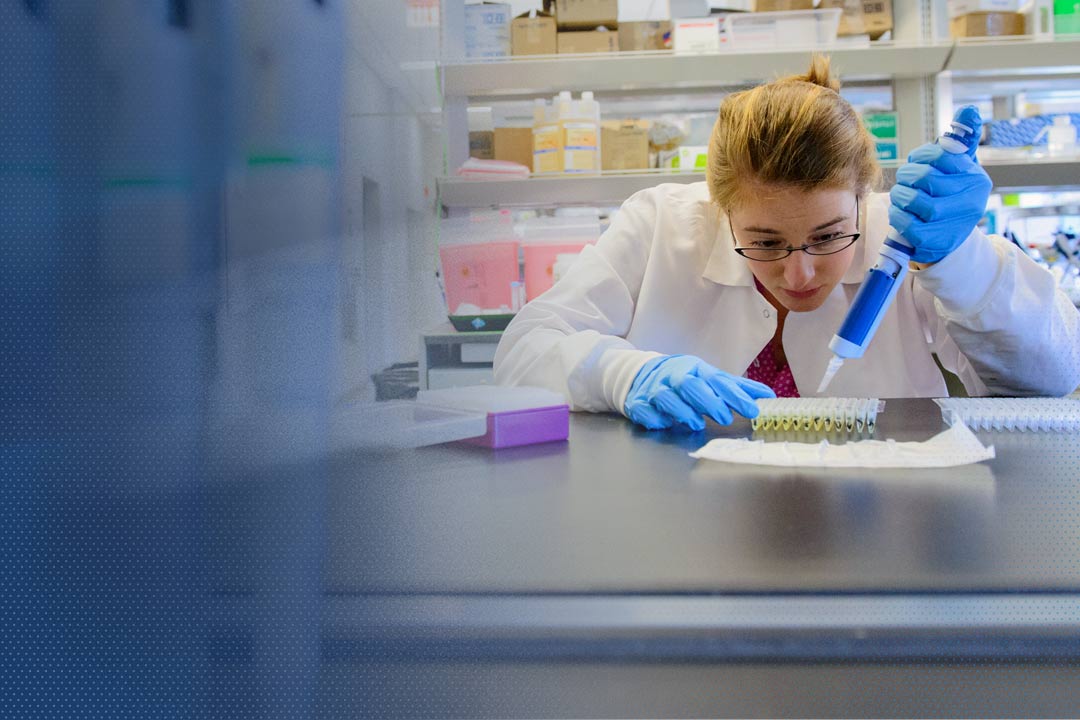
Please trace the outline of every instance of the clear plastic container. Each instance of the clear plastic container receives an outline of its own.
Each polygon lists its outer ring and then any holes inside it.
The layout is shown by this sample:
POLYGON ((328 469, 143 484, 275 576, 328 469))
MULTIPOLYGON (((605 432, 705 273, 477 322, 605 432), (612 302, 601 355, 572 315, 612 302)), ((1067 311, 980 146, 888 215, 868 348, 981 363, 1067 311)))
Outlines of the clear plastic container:
POLYGON ((482 411, 470 411, 436 406, 410 401, 389 401, 354 405, 339 409, 334 415, 331 434, 333 449, 340 451, 356 449, 395 450, 407 449, 484 436, 487 432, 487 414, 482 411))
POLYGON ((521 386, 478 386, 474 387, 420 391, 416 402, 472 412, 486 413, 486 432, 483 437, 469 438, 468 443, 492 448, 511 447, 536 443, 567 440, 569 430, 569 407, 564 397, 544 388, 521 386))
POLYGON ((443 220, 439 243, 439 251, 449 315, 472 314, 484 312, 512 312, 514 298, 512 285, 520 280, 519 257, 519 242, 514 234, 510 215, 489 217, 443 220))
POLYGON ((755 49, 804 48, 827 46, 835 43, 843 8, 825 8, 812 10, 777 12, 734 13, 726 16, 725 24, 726 34, 726 47, 738 50, 755 49))
POLYGON ((523 254, 526 300, 530 301, 550 289, 554 283, 554 267, 560 254, 576 254, 581 252, 587 244, 595 243, 600 235, 599 215, 540 218, 527 222, 524 226, 523 254))

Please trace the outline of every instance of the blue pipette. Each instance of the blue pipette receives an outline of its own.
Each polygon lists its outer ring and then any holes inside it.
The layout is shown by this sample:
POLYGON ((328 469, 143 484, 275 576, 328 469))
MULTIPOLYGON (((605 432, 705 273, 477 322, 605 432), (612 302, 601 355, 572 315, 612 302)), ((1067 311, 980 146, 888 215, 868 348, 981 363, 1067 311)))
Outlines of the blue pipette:
MULTIPOLYGON (((862 356, 907 274, 914 249, 894 228, 890 228, 876 264, 868 272, 840 328, 829 343, 829 347, 833 354, 817 392, 823 393, 846 359, 857 358, 862 356)), ((958 154, 965 153, 979 141, 972 128, 954 120, 949 131, 945 132, 936 142, 947 152, 958 154)))

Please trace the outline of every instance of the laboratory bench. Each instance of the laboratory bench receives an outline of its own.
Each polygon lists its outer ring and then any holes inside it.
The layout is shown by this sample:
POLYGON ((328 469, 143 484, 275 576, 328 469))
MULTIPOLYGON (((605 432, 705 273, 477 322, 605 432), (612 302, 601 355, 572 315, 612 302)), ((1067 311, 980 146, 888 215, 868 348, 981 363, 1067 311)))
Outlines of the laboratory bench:
MULTIPOLYGON (((492 451, 459 443, 384 453, 343 452, 319 460, 321 483, 293 483, 298 467, 264 468, 254 482, 225 485, 215 503, 224 524, 258 506, 259 527, 247 527, 244 542, 222 545, 214 583, 244 618, 273 564, 307 589, 296 598, 317 644, 320 708, 361 698, 373 714, 461 716, 918 715, 1072 715, 1080 710, 1080 452, 1077 433, 976 433, 998 450, 995 459, 974 465, 939 469, 806 469, 744 466, 695 460, 687 455, 713 437, 750 437, 748 420, 694 434, 644 431, 616 415, 572 414, 569 441, 492 451)), ((928 399, 891 400, 877 419, 877 439, 926 440, 945 428, 939 408, 928 399)))

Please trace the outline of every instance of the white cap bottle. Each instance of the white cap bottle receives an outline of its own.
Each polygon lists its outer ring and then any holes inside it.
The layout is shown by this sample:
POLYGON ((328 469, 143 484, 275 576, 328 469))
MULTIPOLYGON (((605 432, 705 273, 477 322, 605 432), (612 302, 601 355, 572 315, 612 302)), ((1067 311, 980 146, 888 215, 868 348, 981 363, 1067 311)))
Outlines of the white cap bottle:
POLYGON ((600 112, 599 114, 599 103, 595 100, 593 91, 583 91, 581 95, 582 111, 582 115, 599 123, 600 112))
POLYGON ((1071 124, 1071 120, 1069 114, 1059 114, 1053 118, 1053 125, 1049 128, 1047 152, 1050 156, 1065 156, 1075 154, 1077 150, 1077 128, 1071 124))
POLYGON ((534 126, 541 125, 546 121, 546 102, 541 98, 537 98, 534 100, 533 117, 534 126))

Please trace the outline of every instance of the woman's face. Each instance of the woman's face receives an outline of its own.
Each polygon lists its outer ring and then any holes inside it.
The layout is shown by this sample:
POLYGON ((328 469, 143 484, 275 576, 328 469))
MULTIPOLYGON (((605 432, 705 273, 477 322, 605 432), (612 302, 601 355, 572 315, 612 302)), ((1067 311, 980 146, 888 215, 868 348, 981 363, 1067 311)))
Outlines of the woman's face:
MULTIPOLYGON (((797 247, 857 232, 857 197, 853 191, 838 189, 822 189, 810 191, 766 186, 754 193, 728 214, 736 246, 740 248, 774 248, 797 247)), ((853 259, 855 244, 830 255, 813 255, 800 251, 793 252, 785 258, 773 261, 745 260, 759 282, 766 290, 771 303, 794 312, 808 312, 820 307, 845 274, 853 259)))

